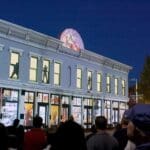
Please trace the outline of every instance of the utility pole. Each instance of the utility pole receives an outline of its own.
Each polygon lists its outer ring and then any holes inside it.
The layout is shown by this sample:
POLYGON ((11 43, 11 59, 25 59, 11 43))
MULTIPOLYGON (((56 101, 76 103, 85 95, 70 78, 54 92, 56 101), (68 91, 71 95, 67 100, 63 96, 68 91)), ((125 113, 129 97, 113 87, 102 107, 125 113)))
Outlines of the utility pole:
POLYGON ((130 80, 135 82, 135 98, 137 104, 138 102, 138 82, 137 78, 133 78, 130 80))
POLYGON ((138 103, 138 82, 136 78, 135 80, 136 84, 135 87, 135 91, 136 99, 136 103, 138 103))

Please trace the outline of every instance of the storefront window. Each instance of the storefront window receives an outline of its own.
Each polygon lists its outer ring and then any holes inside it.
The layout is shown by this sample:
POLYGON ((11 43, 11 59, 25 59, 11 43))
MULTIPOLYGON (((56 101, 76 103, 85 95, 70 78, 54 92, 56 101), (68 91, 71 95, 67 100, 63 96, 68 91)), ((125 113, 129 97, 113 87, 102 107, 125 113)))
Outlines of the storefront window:
POLYGON ((25 102, 29 102, 33 103, 34 99, 34 92, 25 92, 25 102))
POLYGON ((111 108, 110 101, 109 100, 105 100, 105 103, 104 114, 108 121, 108 124, 112 123, 111 122, 111 113, 110 115, 111 111, 110 112, 111 108))
POLYGON ((77 97, 73 97, 72 103, 73 105, 72 112, 74 119, 77 123, 81 124, 81 98, 77 97))
POLYGON ((92 115, 93 111, 93 99, 84 99, 84 127, 86 128, 90 128, 92 124, 92 119, 93 113, 92 115))
POLYGON ((120 102, 119 106, 119 110, 120 114, 119 115, 119 120, 120 122, 122 118, 124 113, 127 108, 127 104, 124 102, 120 102))
POLYGON ((50 116, 51 120, 50 121, 52 126, 54 126, 58 125, 59 121, 58 123, 60 112, 59 114, 60 110, 60 96, 58 95, 51 95, 51 110, 50 114, 51 118, 50 116))
POLYGON ((1 104, 1 111, 2 115, 1 122, 3 123, 7 126, 12 125, 12 124, 14 120, 15 119, 17 118, 17 114, 18 100, 19 96, 18 98, 18 92, 19 91, 15 90, 4 89, 3 91, 3 95, 1 92, 2 95, 1 96, 2 103, 1 104))
POLYGON ((48 98, 49 100, 48 95, 49 94, 43 93, 38 93, 38 102, 48 103, 48 98))
POLYGON ((65 96, 62 96, 62 101, 61 99, 62 103, 61 114, 61 122, 63 122, 67 120, 68 120, 69 112, 69 97, 65 96))
POLYGON ((62 104, 69 104, 69 97, 65 96, 62 96, 62 104))
POLYGON ((24 121, 25 126, 32 126, 33 114, 33 104, 35 97, 35 96, 34 92, 27 92, 26 90, 25 95, 25 121, 24 119, 25 123, 24 121))
POLYGON ((99 116, 102 115, 102 109, 101 100, 97 99, 95 99, 94 102, 94 106, 95 116, 99 116))
POLYGON ((112 122, 117 123, 119 122, 119 102, 117 102, 113 101, 112 104, 112 122))

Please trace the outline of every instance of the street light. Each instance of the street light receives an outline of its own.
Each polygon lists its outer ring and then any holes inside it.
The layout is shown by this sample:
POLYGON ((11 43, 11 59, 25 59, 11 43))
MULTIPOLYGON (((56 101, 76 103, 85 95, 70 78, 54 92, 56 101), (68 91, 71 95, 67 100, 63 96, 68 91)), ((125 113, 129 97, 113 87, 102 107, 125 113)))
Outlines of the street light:
POLYGON ((138 102, 138 82, 137 78, 132 78, 131 81, 135 81, 135 97, 137 104, 138 102))

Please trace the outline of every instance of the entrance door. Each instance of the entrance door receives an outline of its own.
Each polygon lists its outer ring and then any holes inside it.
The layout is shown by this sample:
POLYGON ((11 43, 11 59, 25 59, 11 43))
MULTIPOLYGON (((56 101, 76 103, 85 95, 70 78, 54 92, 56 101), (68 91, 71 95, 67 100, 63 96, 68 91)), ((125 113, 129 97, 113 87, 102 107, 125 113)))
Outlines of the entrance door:
POLYGON ((90 106, 85 106, 84 109, 84 127, 88 129, 89 128, 91 128, 92 122, 92 107, 90 106))
POLYGON ((48 115, 48 105, 47 104, 39 103, 38 104, 38 114, 41 118, 42 116, 43 122, 43 124, 48 125, 48 117, 47 119, 48 115))
POLYGON ((58 118, 59 120, 59 106, 57 105, 52 105, 51 108, 51 114, 50 112, 51 115, 50 120, 51 126, 57 126, 59 121, 58 118))
POLYGON ((119 109, 115 108, 113 110, 113 123, 118 123, 119 121, 119 109))
POLYGON ((68 119, 69 113, 68 115, 69 111, 69 105, 65 104, 63 104, 61 110, 61 122, 66 122, 64 121, 68 120, 68 119))

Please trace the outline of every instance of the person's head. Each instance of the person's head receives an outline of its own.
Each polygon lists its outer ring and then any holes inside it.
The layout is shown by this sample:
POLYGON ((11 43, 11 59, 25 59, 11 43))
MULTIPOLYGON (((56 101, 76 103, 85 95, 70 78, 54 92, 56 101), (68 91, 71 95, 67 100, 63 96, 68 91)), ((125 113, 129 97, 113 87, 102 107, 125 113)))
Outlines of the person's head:
POLYGON ((16 127, 19 125, 20 120, 19 119, 15 119, 13 122, 13 126, 16 127))
POLYGON ((74 119, 73 115, 70 115, 68 119, 70 121, 74 121, 74 119))
POLYGON ((40 128, 42 125, 43 119, 39 116, 35 116, 33 119, 33 126, 36 128, 40 128))
POLYGON ((93 125, 91 127, 91 131, 92 133, 96 133, 97 132, 96 127, 97 126, 93 125))
POLYGON ((97 116, 95 120, 95 124, 97 129, 104 130, 107 128, 107 119, 103 116, 97 116))
POLYGON ((127 134, 130 139, 135 143, 139 143, 139 139, 141 142, 145 140, 150 139, 150 105, 148 104, 138 104, 134 106, 129 110, 127 117, 129 120, 129 121, 127 129, 127 134))

